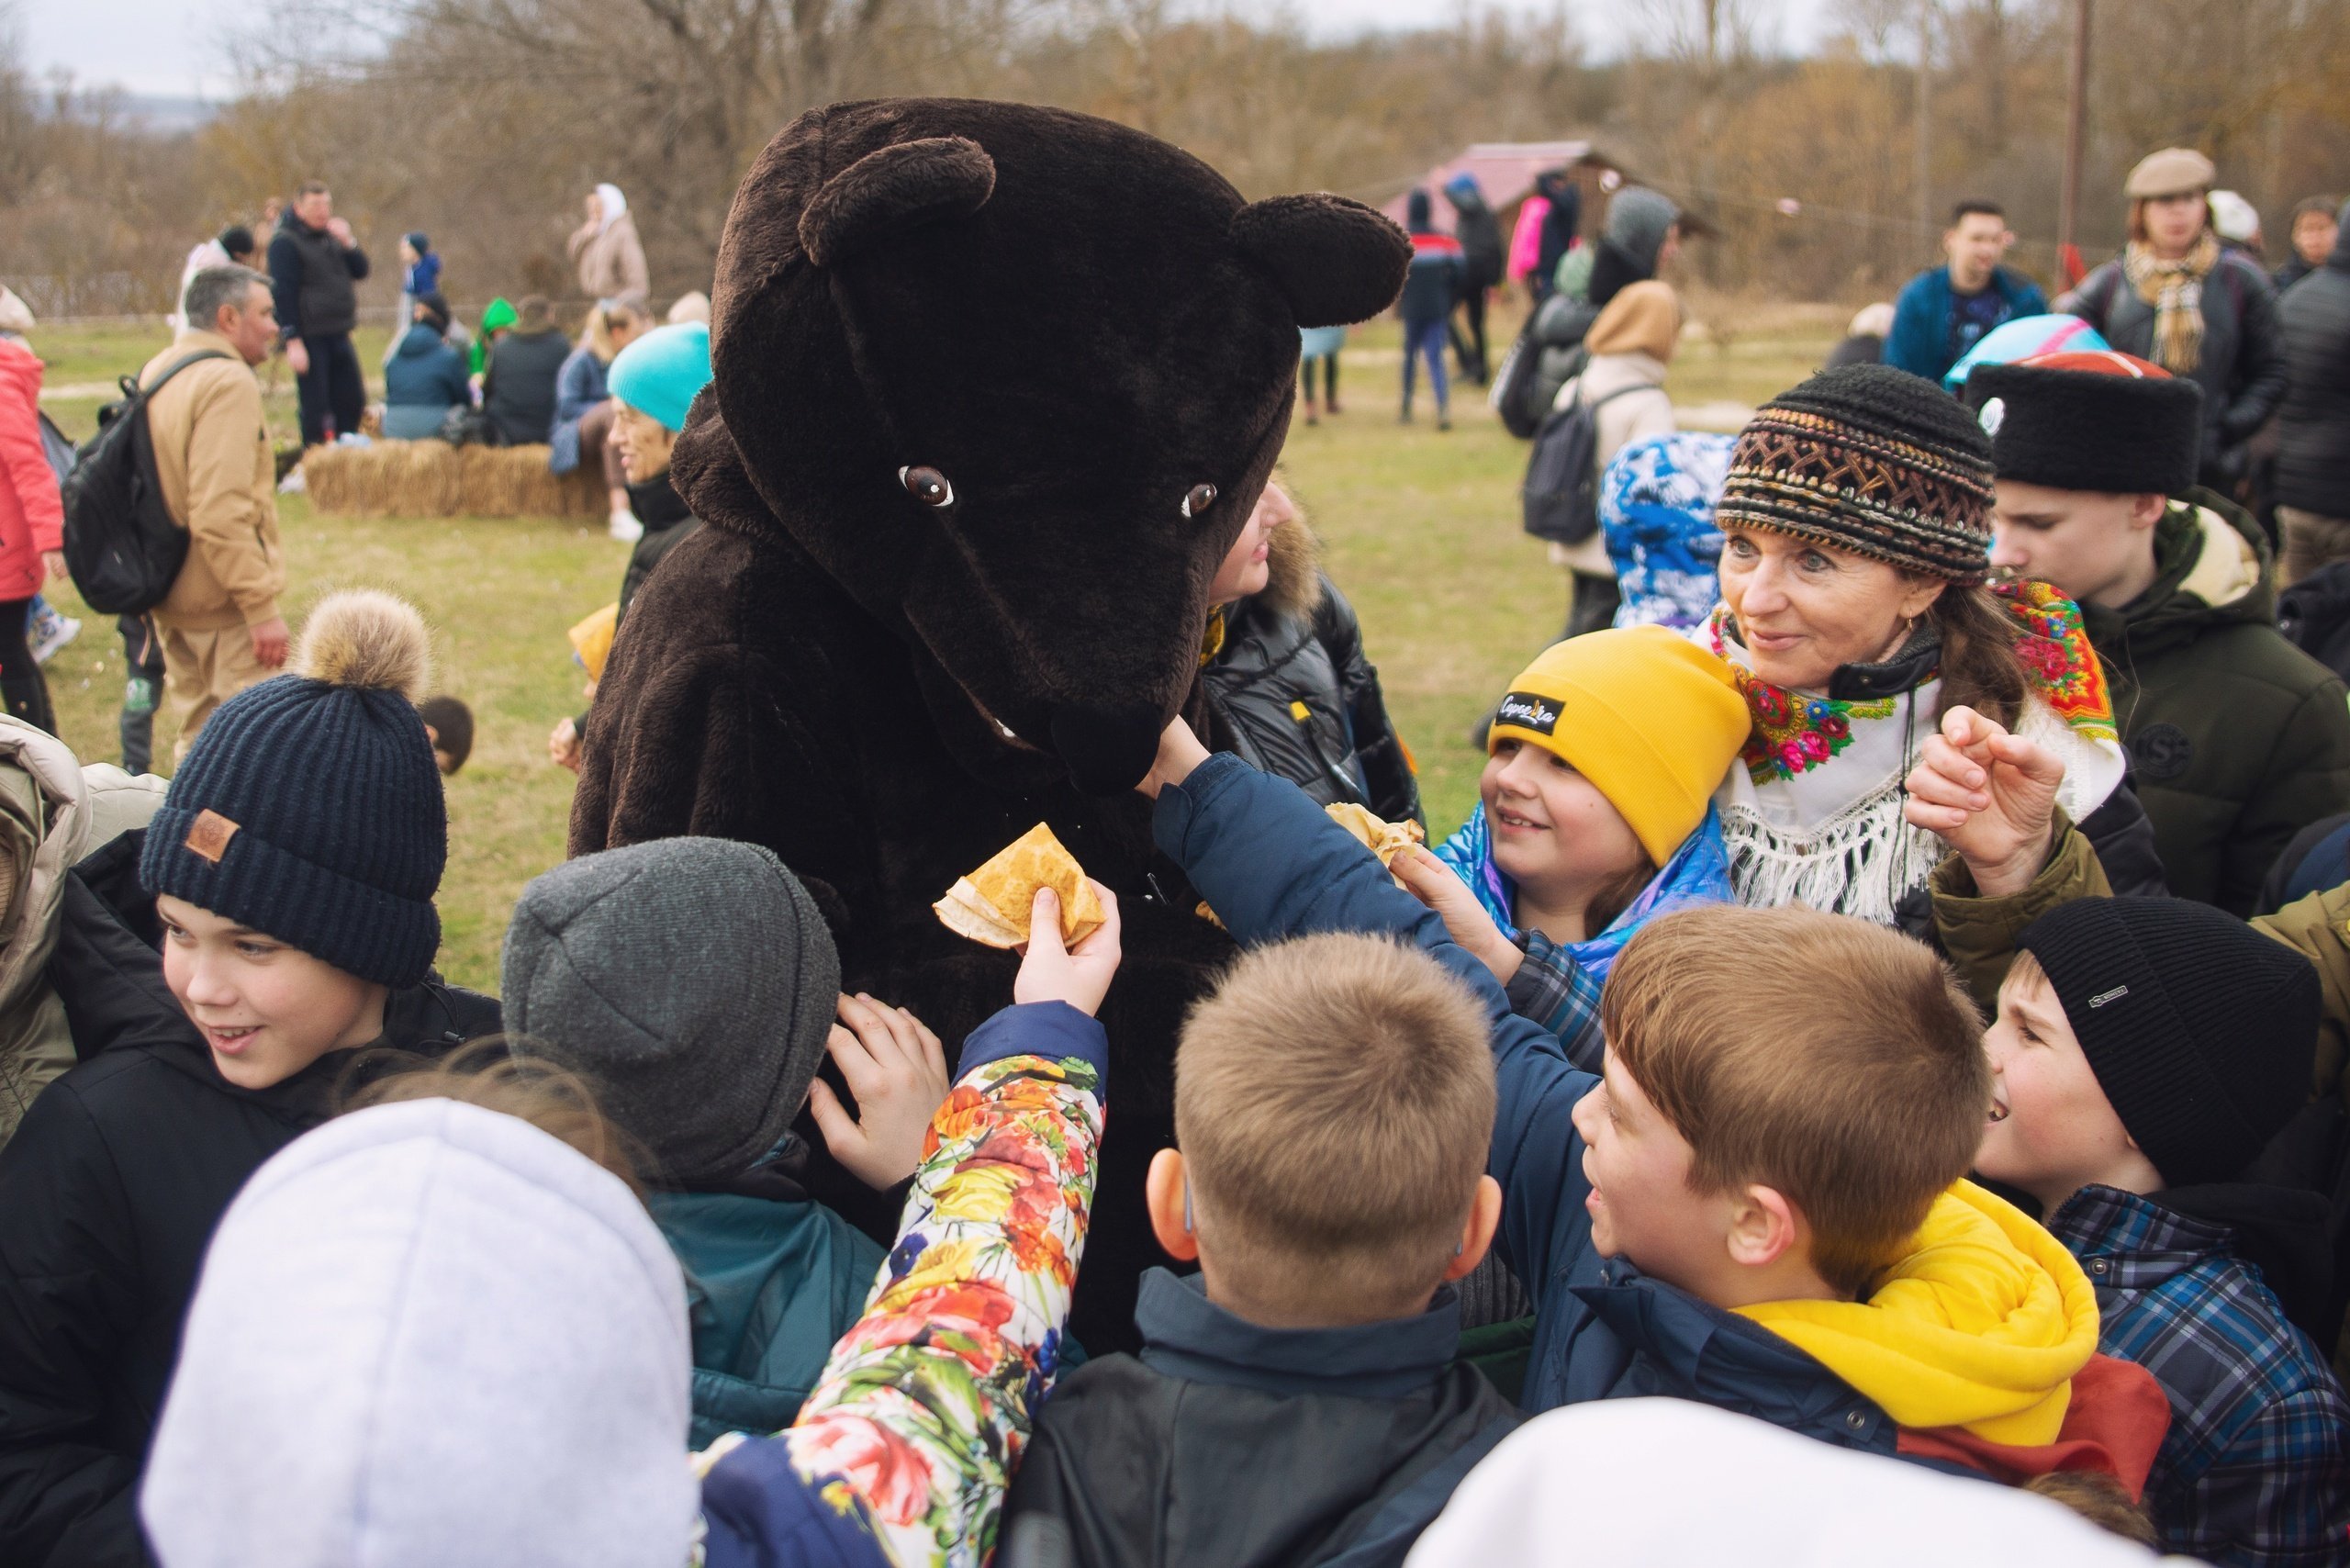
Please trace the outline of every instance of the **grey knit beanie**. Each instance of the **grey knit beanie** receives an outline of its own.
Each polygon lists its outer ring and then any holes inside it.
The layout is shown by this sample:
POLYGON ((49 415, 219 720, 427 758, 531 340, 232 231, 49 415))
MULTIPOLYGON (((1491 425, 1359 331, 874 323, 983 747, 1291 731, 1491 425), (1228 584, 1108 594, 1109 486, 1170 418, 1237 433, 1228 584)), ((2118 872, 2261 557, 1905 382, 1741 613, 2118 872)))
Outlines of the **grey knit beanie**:
POLYGON ((731 840, 686 836, 614 849, 574 859, 531 881, 515 907, 505 943, 501 979, 504 1021, 518 1055, 545 1055, 578 1068, 594 1079, 602 1109, 659 1160, 658 1179, 677 1183, 729 1179, 753 1168, 786 1134, 822 1059, 841 980, 836 946, 807 890, 768 849, 731 840))
POLYGON ((1644 186, 1627 186, 1610 197, 1603 237, 1620 250, 1628 259, 1639 264, 1644 276, 1653 276, 1665 237, 1682 215, 1676 204, 1662 193, 1644 186))

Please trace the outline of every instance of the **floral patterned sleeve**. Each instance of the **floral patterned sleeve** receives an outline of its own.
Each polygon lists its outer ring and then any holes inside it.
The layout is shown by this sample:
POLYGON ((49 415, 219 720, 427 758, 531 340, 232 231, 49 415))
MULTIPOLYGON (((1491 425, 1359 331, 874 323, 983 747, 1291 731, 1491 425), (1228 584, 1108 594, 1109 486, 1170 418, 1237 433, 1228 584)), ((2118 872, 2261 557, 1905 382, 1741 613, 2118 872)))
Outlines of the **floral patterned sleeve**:
POLYGON ((901 1568, 982 1564, 993 1551, 1004 1491, 1056 1368, 1097 1173, 1095 1155, 1103 1123, 1103 1034, 1092 1018, 1059 1002, 1010 1008, 972 1035, 964 1050, 965 1071, 934 1119, 899 1234, 864 1317, 839 1341, 795 1426, 779 1436, 800 1483, 845 1525, 871 1530, 886 1560, 901 1568))

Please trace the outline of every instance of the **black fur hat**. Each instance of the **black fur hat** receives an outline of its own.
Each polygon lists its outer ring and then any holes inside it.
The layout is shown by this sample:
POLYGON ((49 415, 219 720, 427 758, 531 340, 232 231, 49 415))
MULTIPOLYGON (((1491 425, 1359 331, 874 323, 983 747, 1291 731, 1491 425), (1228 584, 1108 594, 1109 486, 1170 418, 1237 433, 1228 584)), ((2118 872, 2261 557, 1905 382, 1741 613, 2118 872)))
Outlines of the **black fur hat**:
POLYGON ((1970 375, 1964 393, 1991 440, 1998 477, 2062 489, 2115 494, 2173 494, 2193 486, 2198 473, 2203 394, 2199 385, 2128 353, 2104 351, 2052 354, 2015 364, 1980 365, 1970 375))

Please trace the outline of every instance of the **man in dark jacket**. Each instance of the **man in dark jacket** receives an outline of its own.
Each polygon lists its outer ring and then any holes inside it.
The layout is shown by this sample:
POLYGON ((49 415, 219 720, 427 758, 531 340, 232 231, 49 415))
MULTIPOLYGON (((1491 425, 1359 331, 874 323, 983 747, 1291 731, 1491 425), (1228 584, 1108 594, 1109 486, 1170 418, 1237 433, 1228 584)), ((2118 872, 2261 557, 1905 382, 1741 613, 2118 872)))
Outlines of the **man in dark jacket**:
POLYGON ((554 422, 559 373, 573 346, 554 321, 550 303, 535 294, 520 300, 514 325, 502 333, 490 350, 484 387, 483 409, 498 431, 502 445, 547 443, 554 422))
POLYGON ((2327 196, 2310 196, 2296 204, 2288 234, 2288 259, 2273 274, 2272 282, 2280 300, 2290 287, 2325 264, 2340 239, 2342 198, 2327 196))
POLYGON ((2111 700, 2172 892, 2248 916, 2276 857, 2303 826, 2350 805, 2350 698, 2341 680, 2286 641, 2274 625, 2276 596, 2266 539, 2248 513, 2192 484, 2202 398, 2199 387, 2132 355, 2103 353, 2059 354, 1974 371, 1965 392, 1991 431, 1998 478, 1994 565, 2049 582, 2076 600, 2111 688, 2111 700))
POLYGON ((331 193, 323 182, 305 182, 293 204, 284 211, 266 252, 276 316, 288 363, 297 375, 300 422, 304 445, 320 444, 335 435, 358 433, 365 399, 364 378, 350 336, 356 320, 355 280, 369 275, 369 259, 358 246, 348 221, 333 215, 331 193))
POLYGON ((2047 301, 2038 286, 1999 264, 2015 239, 1999 207, 1987 201, 1967 200, 1954 207, 1951 226, 1942 237, 1947 263, 1918 274, 1899 294, 1893 328, 1885 343, 1882 362, 1937 383, 1988 331, 2012 319, 2046 313, 2047 301))
POLYGON ((417 297, 412 305, 412 323, 397 342, 394 353, 384 367, 386 388, 384 434, 393 440, 421 440, 438 435, 451 409, 471 406, 471 393, 462 354, 445 340, 451 317, 445 302, 437 292, 417 297))
POLYGON ((2277 310, 2288 376, 2288 389, 2278 413, 2273 494, 2283 532, 2282 585, 2289 588, 2335 561, 2350 558, 2350 221, 2337 225, 2335 243, 2329 257, 2286 295, 2277 310))
POLYGON ((1201 1262, 1199 1274, 1146 1273, 1136 1314, 1143 1350, 1089 1362, 1064 1379, 1045 1409, 1007 1498, 1008 1562, 1089 1568, 1304 1568, 1308 1564, 1397 1565, 1467 1472, 1522 1419, 1478 1371, 1457 1361, 1461 1306, 1451 1287, 1482 1260, 1499 1216, 1499 1187, 1483 1171, 1494 1128, 1494 1086, 1483 1012, 1436 960, 1363 935, 1323 935, 1251 951, 1191 1014, 1176 1057, 1176 1127, 1181 1146, 1157 1154, 1147 1186, 1153 1229, 1171 1257, 1201 1262))
POLYGON ((1215 609, 1208 640, 1214 647, 1202 672, 1218 725, 1214 738, 1259 768, 1292 779, 1320 804, 1356 801, 1388 822, 1425 821, 1413 766, 1388 714, 1377 672, 1364 654, 1360 625, 1350 605, 1315 562, 1315 543, 1307 523, 1277 479, 1269 483, 1258 507, 1270 517, 1263 588, 1215 609))
POLYGON ((212 1227, 245 1180, 275 1151, 332 1114, 341 1081, 378 1046, 432 1055, 500 1026, 495 1001, 440 983, 429 969, 440 933, 432 901, 446 857, 446 810, 430 740, 415 710, 428 651, 421 619, 384 594, 341 594, 314 610, 296 661, 298 673, 244 690, 217 710, 184 762, 153 823, 83 862, 68 884, 52 974, 81 1061, 37 1098, 0 1158, 0 1560, 14 1568, 129 1568, 147 1560, 135 1511, 135 1486, 168 1383, 185 1313, 212 1227))
POLYGON ((1487 294, 1503 280, 1505 257, 1498 223, 1474 176, 1464 171, 1444 185, 1443 194, 1455 213, 1454 236, 1461 247, 1464 263, 1460 285, 1460 308, 1463 320, 1451 326, 1452 347, 1462 376, 1483 386, 1490 376, 1484 319, 1487 294))

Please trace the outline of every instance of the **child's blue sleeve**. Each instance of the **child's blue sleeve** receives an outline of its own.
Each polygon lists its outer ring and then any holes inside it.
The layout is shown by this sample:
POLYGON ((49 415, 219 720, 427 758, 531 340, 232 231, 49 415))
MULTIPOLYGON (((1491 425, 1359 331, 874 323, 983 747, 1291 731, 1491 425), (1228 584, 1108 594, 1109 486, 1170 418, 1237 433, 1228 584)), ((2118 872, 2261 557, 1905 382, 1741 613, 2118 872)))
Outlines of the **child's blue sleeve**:
POLYGON ((1539 1298, 1561 1210, 1583 1201, 1582 1143, 1572 1128, 1571 1109, 1598 1081, 1570 1065, 1555 1035, 1513 1013, 1504 991, 1486 966, 1453 941, 1441 918, 1397 885, 1375 857, 1289 781, 1260 773, 1230 754, 1216 754, 1180 784, 1162 789, 1154 818, 1155 842, 1180 866, 1236 939, 1247 946, 1320 932, 1382 933, 1414 942, 1470 986, 1487 1011, 1497 1076, 1497 1114, 1489 1170, 1504 1189, 1503 1252, 1514 1270, 1539 1298))

